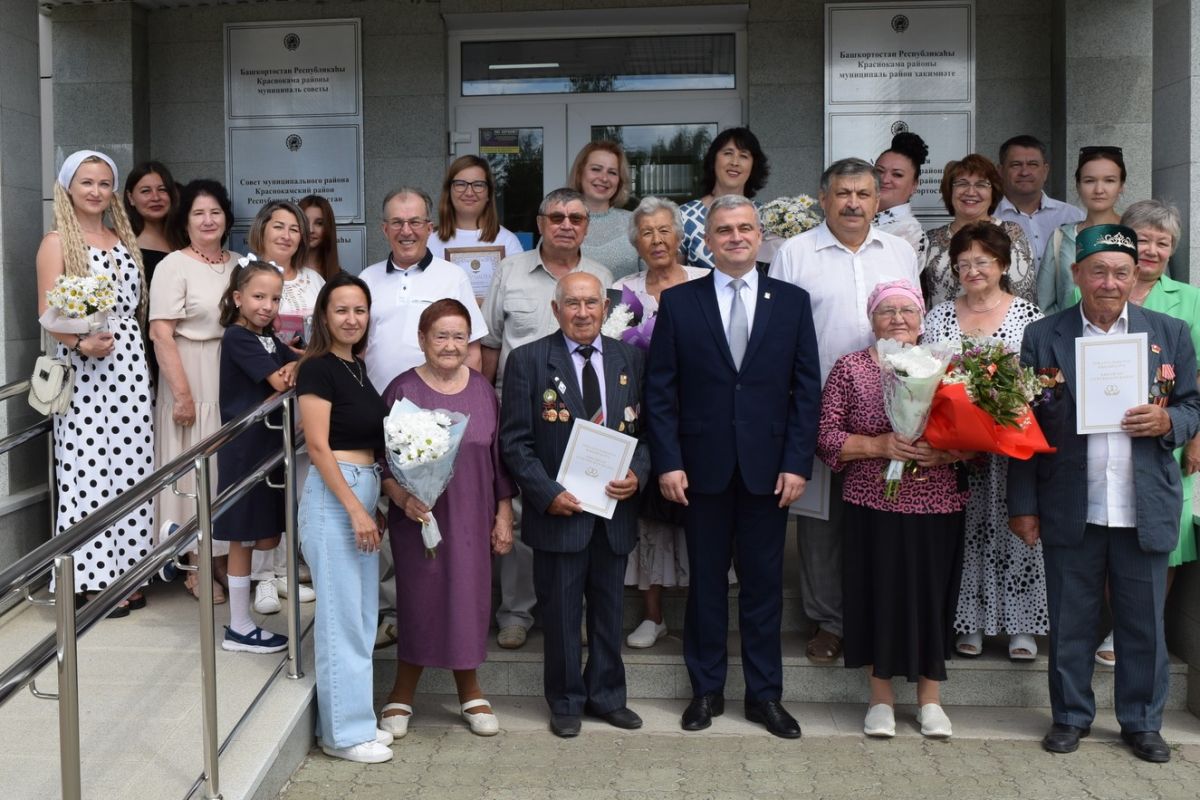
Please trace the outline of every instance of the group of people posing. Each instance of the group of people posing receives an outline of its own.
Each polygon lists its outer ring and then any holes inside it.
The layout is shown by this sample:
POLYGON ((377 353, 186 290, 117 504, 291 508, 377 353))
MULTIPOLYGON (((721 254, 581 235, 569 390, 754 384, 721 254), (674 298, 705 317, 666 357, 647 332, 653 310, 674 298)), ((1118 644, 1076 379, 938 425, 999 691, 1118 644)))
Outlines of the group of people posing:
MULTIPOLYGON (((683 205, 647 196, 631 210, 628 159, 614 142, 590 143, 575 160, 570 186, 550 192, 537 209, 538 244, 529 252, 499 223, 489 162, 467 155, 449 165, 438 204, 419 187, 396 188, 381 203, 388 257, 354 277, 337 266, 333 212, 321 197, 267 203, 252 224, 246 257, 226 250, 233 214, 221 184, 200 179, 178 189, 163 164, 139 166, 119 193, 117 167, 106 155, 84 150, 66 159, 55 187, 55 226, 38 252, 39 291, 64 276, 107 274, 119 291, 105 331, 58 335, 58 354, 76 369, 71 409, 54 418, 60 532, 274 392, 295 387, 307 449, 299 513, 301 547, 312 581, 299 599, 318 598, 315 635, 320 741, 328 754, 357 761, 382 762, 412 722, 414 695, 425 667, 453 670, 464 722, 480 736, 500 731, 477 677, 491 625, 493 566, 502 596, 495 617, 500 647, 522 647, 537 611, 544 637, 544 684, 554 734, 574 737, 585 714, 625 729, 642 725, 627 704, 621 646, 651 647, 666 634, 661 588, 688 586, 683 648, 693 692, 680 724, 700 731, 725 710, 729 584, 736 579, 747 717, 782 738, 800 737, 800 726, 782 705, 782 561, 789 507, 805 492, 817 459, 828 465, 828 518, 796 517, 809 659, 867 671, 867 735, 895 735, 893 677, 916 682, 922 734, 937 738, 953 732, 938 695, 950 654, 980 655, 985 636, 1006 635, 1011 659, 1036 658, 1038 636, 1049 634, 1054 725, 1043 746, 1068 753, 1088 731, 1095 709, 1090 684, 1095 661, 1117 668, 1117 716, 1136 755, 1159 762, 1170 756, 1159 734, 1167 677, 1162 615, 1171 567, 1196 558, 1189 480, 1200 464, 1200 398, 1195 387, 1200 292, 1165 274, 1181 225, 1174 207, 1148 199, 1114 212, 1126 175, 1119 147, 1083 148, 1075 177, 1084 211, 1045 196, 1046 147, 1027 135, 1006 141, 998 165, 978 153, 947 164, 939 187, 952 222, 926 233, 909 205, 928 154, 919 136, 901 133, 873 163, 852 157, 831 164, 820 177, 821 225, 785 241, 766 264, 756 194, 767 184, 768 159, 751 131, 736 127, 716 136, 703 161, 702 197, 683 205), (1056 453, 1017 463, 1000 456, 937 449, 893 434, 885 412, 876 341, 949 341, 995 335, 1054 386, 1035 413, 1056 453), (1124 332, 1148 331, 1159 401, 1130 409, 1122 435, 1075 433, 1074 338, 1124 332), (383 417, 403 398, 421 407, 470 415, 452 480, 432 509, 406 491, 383 459, 383 417), (610 520, 589 513, 555 478, 576 419, 592 420, 638 439, 629 472, 606 486, 617 507, 610 520), (648 347, 601 335, 612 288, 632 292, 654 324, 648 347), (500 244, 506 251, 480 304, 464 271, 442 258, 446 247, 500 244), (380 640, 397 644, 396 681, 378 717, 372 705, 372 651, 380 640), (886 497, 881 472, 891 458, 916 462, 922 474, 886 497), (645 619, 622 640, 624 586, 642 590, 645 619), (420 526, 433 512, 445 537, 436 558, 426 558, 420 526), (1106 596, 1115 631, 1098 630, 1106 596)), ((217 598, 231 604, 226 649, 274 653, 287 645, 251 615, 279 610, 283 494, 262 485, 216 520, 217 598)), ((168 493, 89 542, 76 556, 82 602, 151 550, 156 518, 164 533, 194 510, 168 493)), ((236 484, 281 439, 267 429, 246 432, 218 457, 218 489, 236 484)), ((138 591, 116 613, 145 605, 138 591)))

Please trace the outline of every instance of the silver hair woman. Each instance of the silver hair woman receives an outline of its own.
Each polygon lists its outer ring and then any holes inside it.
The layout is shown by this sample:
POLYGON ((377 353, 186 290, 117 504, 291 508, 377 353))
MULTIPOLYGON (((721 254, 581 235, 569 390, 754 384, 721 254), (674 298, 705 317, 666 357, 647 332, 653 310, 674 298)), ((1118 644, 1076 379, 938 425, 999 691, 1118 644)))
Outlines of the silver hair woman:
MULTIPOLYGON (((39 315, 47 310, 47 293, 60 278, 106 277, 112 283, 116 302, 102 329, 84 335, 53 333, 58 357, 71 362, 75 390, 68 412, 53 417, 56 477, 59 498, 55 529, 58 534, 79 522, 93 510, 111 501, 152 471, 154 450, 151 389, 143 338, 147 295, 139 247, 117 190, 119 173, 111 158, 95 151, 79 151, 66 158, 53 189, 55 229, 44 237, 37 254, 39 315)), ((147 501, 76 551, 76 588, 85 598, 103 589, 148 553, 152 539, 152 507, 147 501)), ((111 616, 124 616, 145 605, 145 597, 137 590, 111 616)))
MULTIPOLYGON (((682 524, 682 507, 665 501, 659 492, 657 480, 650 480, 643 494, 642 512, 639 516, 639 540, 637 548, 628 561, 625 583, 642 591, 645 608, 642 621, 626 639, 629 647, 644 648, 652 646, 667 633, 661 606, 662 586, 688 586, 687 552, 682 524)), ((643 321, 656 314, 661 293, 675 285, 704 276, 710 270, 682 265, 680 258, 683 233, 683 220, 678 206, 672 200, 650 196, 643 199, 632 214, 628 237, 647 269, 613 282, 613 289, 632 292, 642 305, 643 321)))

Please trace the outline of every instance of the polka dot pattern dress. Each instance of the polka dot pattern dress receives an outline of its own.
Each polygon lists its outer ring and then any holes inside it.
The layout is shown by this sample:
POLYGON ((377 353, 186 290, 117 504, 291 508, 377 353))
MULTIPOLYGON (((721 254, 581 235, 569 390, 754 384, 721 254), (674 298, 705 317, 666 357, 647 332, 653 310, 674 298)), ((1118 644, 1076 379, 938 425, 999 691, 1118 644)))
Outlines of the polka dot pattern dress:
MULTIPOLYGON (((991 454, 984 456, 984 466, 969 477, 970 497, 966 508, 962 574, 954 624, 956 633, 965 634, 980 630, 986 635, 1019 634, 1045 635, 1048 631, 1048 614, 1045 577, 1040 541, 1035 548, 1029 548, 1009 530, 1006 500, 1008 457, 991 454)), ((1015 296, 995 335, 1003 340, 1008 350, 1019 352, 1025 326, 1043 317, 1040 310, 1031 302, 1015 296)), ((959 326, 954 300, 936 305, 926 318, 922 341, 961 341, 963 334, 959 326)))
MULTIPOLYGON (((69 358, 75 371, 74 391, 69 411, 53 418, 58 499, 56 532, 61 534, 153 472, 153 437, 151 388, 141 329, 136 316, 141 289, 137 267, 126 249, 118 244, 112 251, 112 260, 107 251, 89 247, 91 274, 108 276, 117 288, 117 304, 108 319, 108 329, 116 339, 113 353, 106 358, 91 358, 70 352, 62 343, 58 348, 58 357, 69 358)), ((76 591, 100 591, 148 554, 151 548, 153 521, 151 501, 138 507, 75 551, 76 591)))

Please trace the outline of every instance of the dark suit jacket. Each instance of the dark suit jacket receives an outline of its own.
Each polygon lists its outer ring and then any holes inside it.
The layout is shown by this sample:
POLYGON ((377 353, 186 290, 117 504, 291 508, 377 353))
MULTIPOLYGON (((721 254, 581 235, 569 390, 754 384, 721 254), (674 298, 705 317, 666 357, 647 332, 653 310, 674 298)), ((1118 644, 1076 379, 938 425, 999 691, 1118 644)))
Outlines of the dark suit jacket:
MULTIPOLYGON (((587 512, 565 517, 546 514, 553 499, 565 489, 555 480, 574 420, 584 417, 582 396, 571 357, 560 330, 512 351, 506 364, 499 436, 506 465, 522 492, 521 540, 532 548, 554 552, 579 552, 587 547, 598 518, 587 512), (562 401, 570 415, 570 422, 549 422, 544 419, 544 395, 548 390, 556 394, 555 406, 562 401)), ((607 413, 605 425, 642 439, 641 409, 644 361, 639 349, 603 336, 603 358, 607 413), (631 424, 626 418, 626 408, 637 418, 631 424)), ((622 555, 632 552, 637 540, 636 522, 639 503, 637 495, 618 503, 612 520, 602 520, 613 552, 622 555)), ((631 466, 642 489, 649 476, 649 451, 644 441, 639 441, 631 466)))
MULTIPOLYGON (((1076 433, 1076 382, 1075 341, 1084 331, 1079 304, 1026 326, 1022 345, 1021 362, 1038 370, 1060 369, 1065 380, 1059 395, 1034 407, 1034 413, 1049 443, 1057 448, 1057 453, 1036 455, 1028 461, 1010 460, 1007 492, 1009 516, 1035 515, 1040 518, 1040 536, 1048 546, 1073 546, 1081 541, 1087 521, 1087 436, 1076 433)), ((1139 545, 1144 552, 1167 553, 1177 544, 1182 497, 1180 471, 1171 451, 1194 437, 1200 425, 1200 394, 1197 390, 1196 357, 1187 326, 1180 320, 1129 304, 1129 333, 1147 332, 1151 349, 1148 360, 1151 386, 1161 365, 1173 365, 1177 378, 1166 409, 1173 427, 1163 438, 1132 437, 1132 449, 1139 545)))
POLYGON ((791 284, 760 275, 753 326, 740 370, 735 369, 716 299, 712 274, 671 288, 662 294, 649 354, 646 397, 648 430, 655 473, 685 469, 690 490, 708 494, 724 491, 737 468, 751 493, 772 494, 780 471, 811 477, 821 396, 819 359, 808 292, 791 284))

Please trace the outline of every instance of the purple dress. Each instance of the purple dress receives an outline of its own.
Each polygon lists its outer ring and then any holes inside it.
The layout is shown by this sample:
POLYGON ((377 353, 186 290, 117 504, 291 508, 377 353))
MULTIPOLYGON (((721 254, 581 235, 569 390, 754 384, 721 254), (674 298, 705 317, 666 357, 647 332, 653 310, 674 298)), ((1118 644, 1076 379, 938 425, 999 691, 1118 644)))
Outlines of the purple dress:
POLYGON ((401 508, 391 504, 388 517, 389 536, 394 560, 397 590, 398 659, 415 665, 461 670, 475 669, 484 662, 491 607, 491 535, 497 502, 517 493, 500 459, 498 439, 498 404, 494 389, 481 374, 471 371, 466 387, 456 395, 444 395, 432 389, 413 370, 402 373, 391 382, 382 396, 388 408, 403 397, 422 408, 462 412, 470 416, 455 463, 453 478, 433 508, 443 537, 435 558, 426 558, 418 524, 406 518, 401 508))

